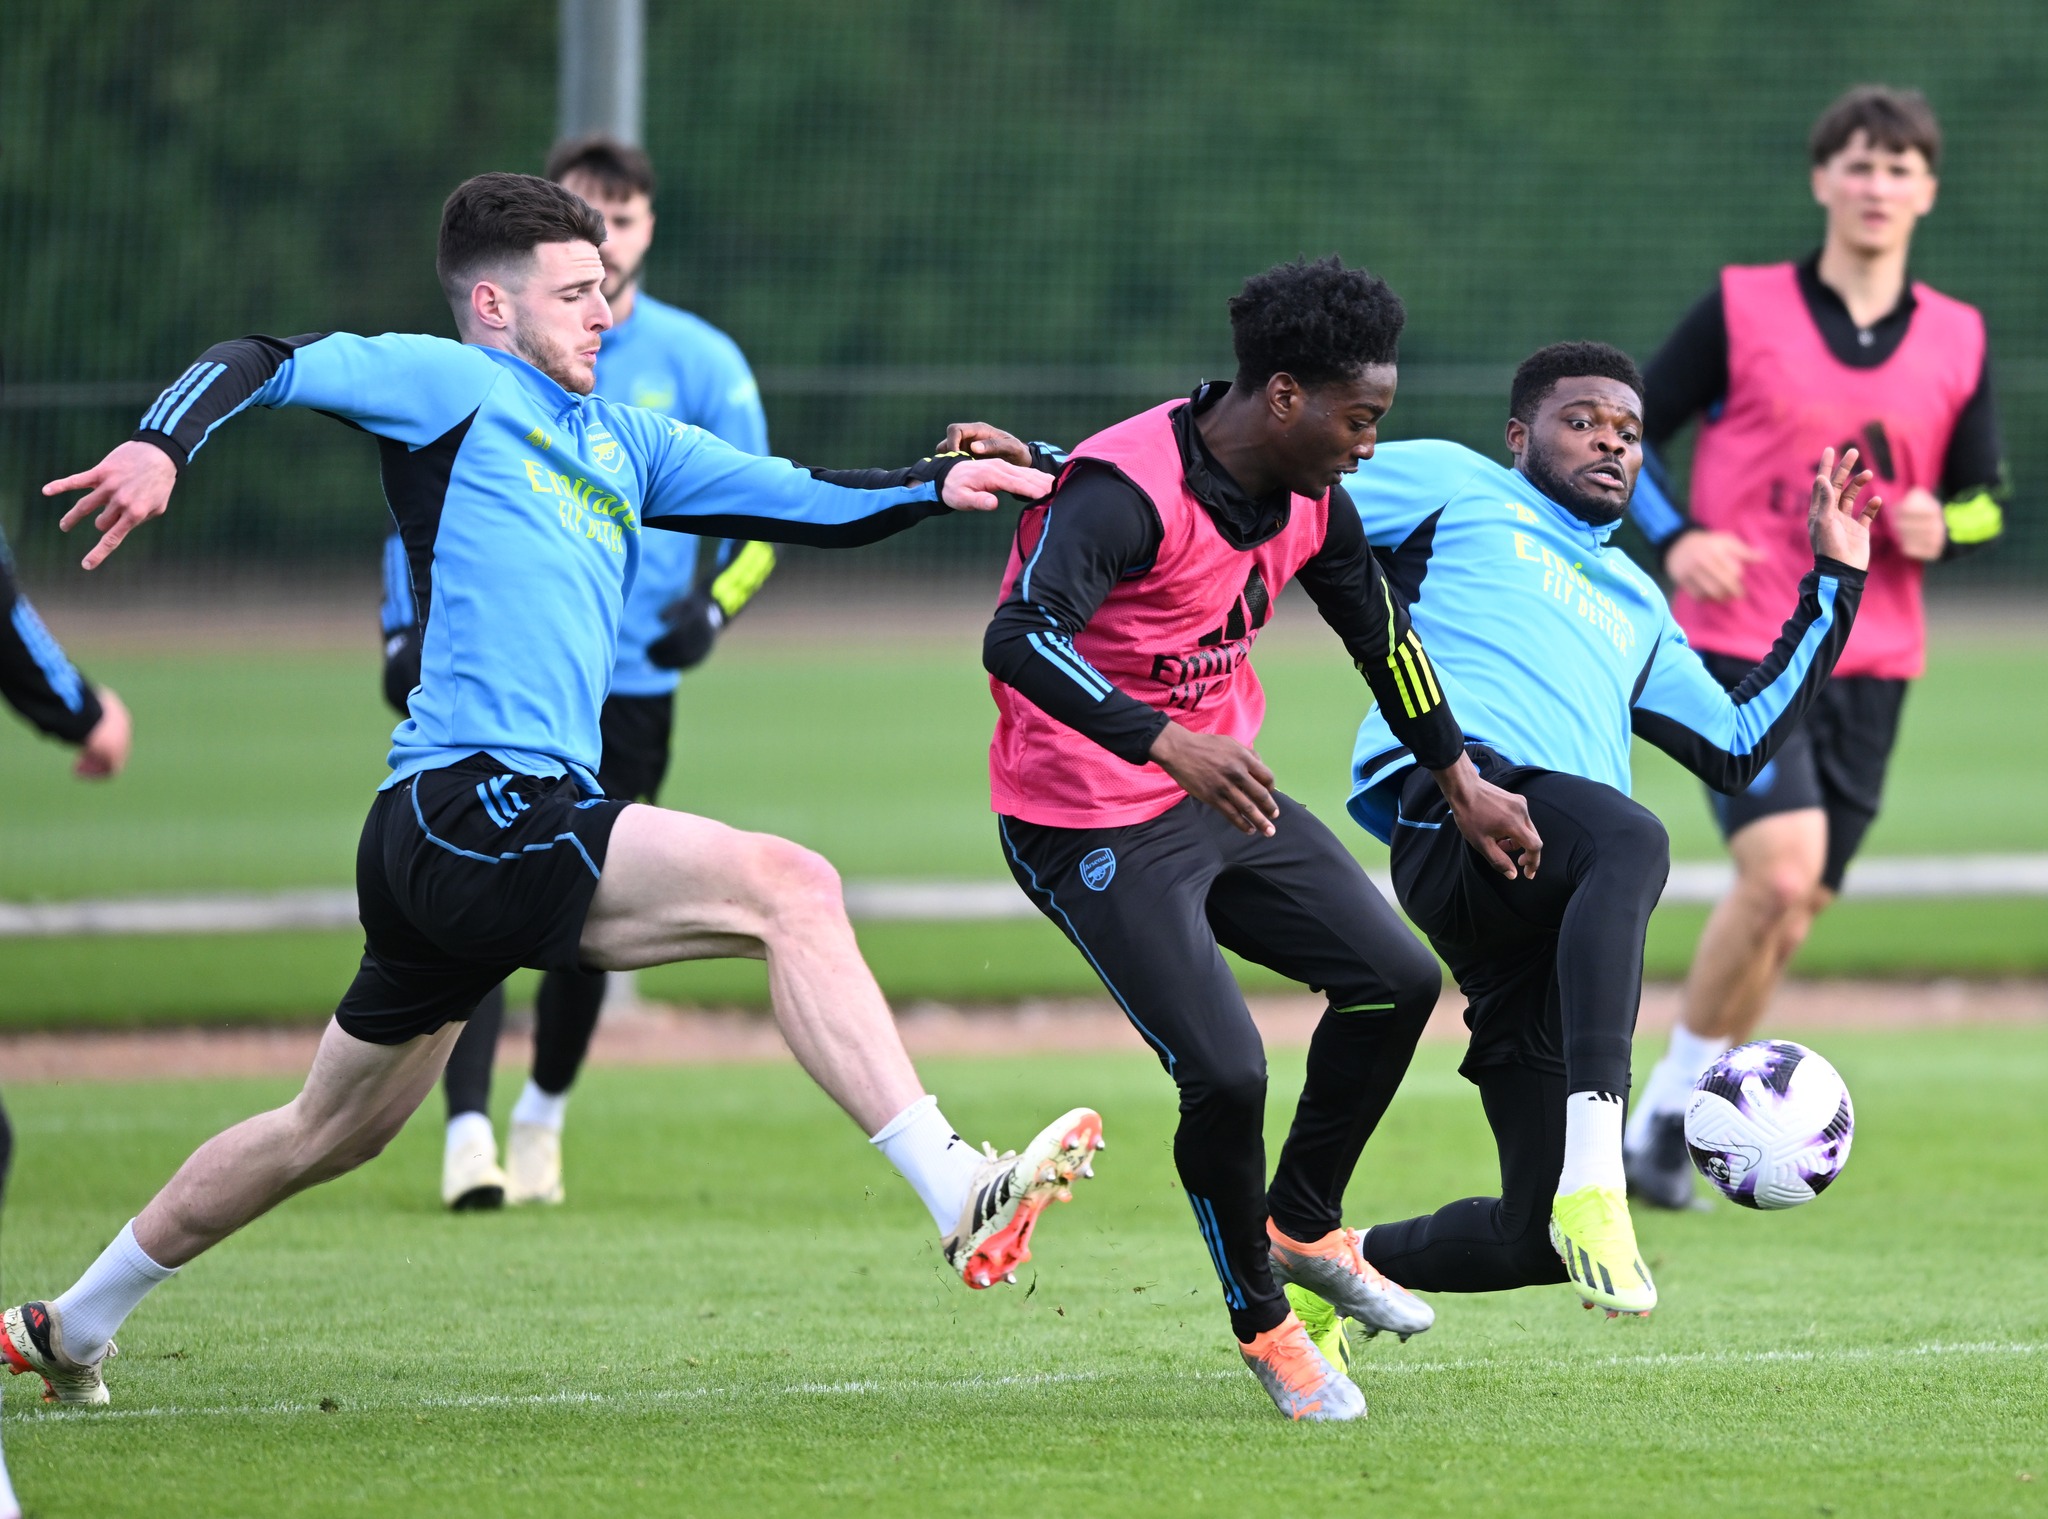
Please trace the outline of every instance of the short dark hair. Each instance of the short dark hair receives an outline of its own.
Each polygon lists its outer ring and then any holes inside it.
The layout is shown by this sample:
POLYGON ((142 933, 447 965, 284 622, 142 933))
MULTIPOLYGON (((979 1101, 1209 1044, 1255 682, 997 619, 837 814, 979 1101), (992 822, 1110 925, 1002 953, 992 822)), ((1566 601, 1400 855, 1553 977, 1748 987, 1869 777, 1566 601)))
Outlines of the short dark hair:
POLYGON ((445 294, 457 306, 465 302, 475 276, 510 259, 527 257, 541 243, 582 241, 601 246, 606 236, 604 217, 581 198, 549 180, 530 175, 496 172, 476 176, 460 184, 444 203, 435 266, 445 294))
POLYGON ((1814 166, 1828 162, 1861 131, 1872 145, 1895 153, 1918 149, 1931 171, 1938 166, 1942 150, 1942 131, 1929 102, 1920 91, 1865 83, 1851 89, 1834 101, 1815 122, 1809 137, 1809 154, 1814 166))
POLYGON ((562 140, 550 150, 544 173, 549 180, 560 183, 573 173, 592 179, 608 199, 625 200, 640 192, 652 199, 657 185, 651 159, 642 149, 601 133, 562 140))
POLYGON ((1512 382, 1509 415, 1526 423, 1532 421, 1545 398, 1563 379, 1592 376, 1610 378, 1631 387, 1640 401, 1645 391, 1640 372, 1630 356, 1614 346, 1594 341, 1571 341, 1549 345, 1533 353, 1519 365, 1512 382))
POLYGON ((1406 310, 1386 282, 1360 268, 1346 269, 1338 256, 1315 260, 1299 260, 1277 266, 1249 279, 1228 305, 1240 386, 1261 388, 1275 373, 1286 372, 1307 387, 1352 379, 1368 366, 1395 363, 1406 310))

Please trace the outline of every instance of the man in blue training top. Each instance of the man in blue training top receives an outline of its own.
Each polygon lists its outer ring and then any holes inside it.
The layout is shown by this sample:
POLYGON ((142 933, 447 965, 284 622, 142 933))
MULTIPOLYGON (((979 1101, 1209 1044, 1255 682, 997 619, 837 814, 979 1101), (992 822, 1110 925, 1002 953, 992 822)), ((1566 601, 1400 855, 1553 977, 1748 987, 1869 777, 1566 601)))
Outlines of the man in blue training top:
POLYGON ((1488 870, 1451 827, 1438 790, 1375 709, 1357 735, 1349 811, 1389 845, 1397 899, 1450 967, 1466 997, 1471 1044, 1461 1070, 1478 1088, 1500 1152, 1501 1196, 1463 1199, 1429 1215, 1366 1230, 1361 1249, 1379 1270, 1417 1290, 1481 1292, 1570 1279, 1588 1307, 1647 1314, 1657 1294, 1637 1249, 1624 1191, 1622 1130, 1647 922, 1668 874, 1668 837, 1656 817, 1629 797, 1631 731, 1667 751, 1717 790, 1740 790, 1768 761, 1822 689, 1850 631, 1868 563, 1876 497, 1855 513, 1872 476, 1828 452, 1810 493, 1809 540, 1815 558, 1775 645, 1738 685, 1725 689, 1689 646, 1654 581, 1609 543, 1641 468, 1642 382, 1628 356, 1604 344, 1564 343, 1541 350, 1519 366, 1505 435, 1513 469, 1448 441, 1384 444, 1351 493, 1394 589, 1431 651, 1436 674, 1482 776, 1524 797, 1546 844, 1540 877, 1515 879, 1488 870))
MULTIPOLYGON (((654 228, 654 172, 644 151, 604 136, 565 140, 549 156, 545 176, 581 197, 606 218, 604 294, 615 324, 602 335, 595 371, 596 393, 694 425, 748 454, 768 453, 767 427, 756 382, 736 342, 701 318, 648 296, 638 287, 654 228)), ((600 715, 603 749, 597 779, 608 797, 655 802, 670 762, 674 699, 681 672, 704 661, 724 624, 745 606, 775 566, 770 544, 665 532, 645 536, 638 572, 627 594, 610 689, 600 715)), ((504 987, 492 988, 467 1021, 448 1060, 443 1082, 448 1112, 442 1175, 442 1201, 454 1209, 562 1202, 561 1139, 568 1094, 586 1055, 606 993, 605 972, 558 970, 544 975, 536 996, 532 1071, 513 1110, 503 1170, 488 1112, 492 1067, 503 1022, 504 987)), ((394 533, 385 554, 385 693, 401 714, 419 673, 418 621, 403 543, 394 533)))
POLYGON ((114 1331, 155 1285, 281 1200, 373 1158, 433 1087, 462 1019, 512 968, 627 970, 694 957, 765 958, 776 1020, 799 1061, 915 1187, 941 1232, 947 1262, 976 1288, 1014 1271, 1044 1204, 1063 1193, 1099 1145, 1100 1118, 1077 1108, 1043 1130, 1019 1156, 983 1157, 959 1139, 920 1084, 847 922, 837 876, 823 859, 787 841, 603 795, 597 785, 601 711, 644 526, 830 546, 868 542, 948 509, 994 509, 997 489, 1042 496, 1045 477, 998 461, 937 457, 905 470, 826 473, 739 452, 699 429, 590 394, 599 340, 612 321, 602 291, 603 218, 572 193, 539 177, 489 173, 458 186, 444 209, 436 266, 463 341, 400 334, 240 338, 211 347, 148 409, 136 434, 88 471, 46 485, 45 494, 85 491, 61 525, 92 519, 102 535, 83 563, 94 569, 139 525, 165 510, 179 472, 216 427, 253 404, 320 409, 377 437, 385 489, 425 614, 420 676, 361 839, 356 878, 366 951, 295 1100, 208 1140, 62 1297, 8 1309, 0 1321, 0 1355, 62 1402, 107 1402, 102 1369, 114 1331))

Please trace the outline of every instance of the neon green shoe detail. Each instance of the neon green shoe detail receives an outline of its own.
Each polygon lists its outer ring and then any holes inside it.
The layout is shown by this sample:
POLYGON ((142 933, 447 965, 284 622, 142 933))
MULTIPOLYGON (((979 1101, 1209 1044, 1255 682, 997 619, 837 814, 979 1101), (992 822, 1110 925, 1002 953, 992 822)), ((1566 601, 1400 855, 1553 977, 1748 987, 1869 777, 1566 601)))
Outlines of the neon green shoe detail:
POLYGON ((1341 1318, 1333 1305, 1309 1290, 1287 1283, 1283 1289, 1291 1307, 1317 1349, 1334 1368, 1348 1374, 1350 1355, 1348 1341, 1341 1318))
POLYGON ((1621 1190, 1592 1186, 1555 1198, 1549 1236, 1585 1306, 1605 1308, 1611 1318, 1620 1314, 1648 1315, 1657 1305, 1657 1291, 1639 1253, 1625 1196, 1621 1190))

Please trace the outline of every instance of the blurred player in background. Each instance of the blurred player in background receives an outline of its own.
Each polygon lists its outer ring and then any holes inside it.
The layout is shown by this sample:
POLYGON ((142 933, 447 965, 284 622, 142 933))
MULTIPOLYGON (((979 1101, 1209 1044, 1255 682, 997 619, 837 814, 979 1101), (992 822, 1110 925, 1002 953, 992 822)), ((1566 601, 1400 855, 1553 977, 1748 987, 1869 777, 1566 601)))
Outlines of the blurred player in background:
POLYGON ((1937 119, 1920 93, 1863 85, 1832 103, 1810 133, 1811 191, 1827 217, 1823 247, 1797 263, 1725 268, 1716 287, 1688 312, 1647 369, 1643 436, 1652 458, 1631 515, 1664 553, 1677 620, 1716 676, 1732 688, 1767 650, 1806 564, 1805 486, 1823 449, 1856 447, 1891 503, 1878 530, 1861 617, 1828 687, 1772 764, 1739 794, 1709 797, 1737 869, 1735 885, 1709 916, 1687 980, 1680 1021, 1628 1124, 1629 1186, 1643 1201, 1669 1209, 1689 1206, 1695 1186, 1683 1139, 1683 1107, 1699 1074, 1729 1045, 1749 1039, 1811 923, 1839 894, 1846 869, 1876 815, 1905 695, 1924 665, 1923 567, 1977 550, 2002 533, 2003 463, 1983 319, 1975 309, 1910 278, 1908 260, 1915 225, 1934 207, 1942 142, 1937 119), (1688 513, 1674 506, 1658 482, 1654 454, 1697 417, 1688 513))
MULTIPOLYGON (((1522 802, 1479 778, 1405 614, 1392 599, 1341 482, 1372 455, 1378 424, 1393 401, 1403 305, 1383 281, 1333 259, 1280 266, 1250 280, 1229 305, 1238 374, 1113 426, 1076 446, 1045 506, 1026 511, 983 650, 999 715, 990 753, 992 801, 1007 862, 1024 893, 1084 954, 1180 1091, 1174 1161, 1218 1277, 1242 1359, 1279 1408, 1294 1419, 1343 1420, 1364 1416, 1364 1396, 1310 1338, 1282 1287, 1309 1287, 1370 1328, 1408 1335, 1431 1326, 1429 1307, 1371 1268, 1341 1213, 1356 1158, 1397 1089, 1440 990, 1440 970, 1327 827, 1283 793, 1253 749, 1265 703, 1249 654, 1285 585, 1297 579, 1341 641, 1402 739, 1455 807, 1454 829, 1506 876, 1535 871, 1541 846, 1522 802), (1219 945, 1327 994, 1292 1129, 1268 1186, 1263 1137, 1268 1077, 1261 1039, 1219 945)), ((1017 459, 1024 447, 1006 435, 969 444, 1017 459)))
MULTIPOLYGON (((0 536, 0 669, 0 696, 46 735, 79 749, 73 773, 83 779, 106 779, 121 773, 130 754, 131 728, 128 712, 111 689, 91 685, 68 659, 19 588, 4 536, 0 536)), ((11 1163, 12 1131, 4 1106, 0 1104, 0 1195, 2 1199, 11 1163)), ((4 1455, 0 1453, 0 1519, 19 1519, 20 1511, 8 1477, 4 1455)), ((0 1358, 5 1356, 5 1342, 0 1340, 0 1358)))
MULTIPOLYGON (((654 299, 639 288, 654 229, 655 172, 645 152, 604 136, 564 141, 550 154, 546 172, 606 217, 604 292, 615 323, 602 337, 596 365, 596 393, 698 427, 747 454, 768 453, 766 422, 754 377, 736 342, 697 316, 654 299)), ((639 570, 626 599, 611 687, 601 714, 603 753, 597 779, 608 797, 655 802, 670 761, 674 698, 681 672, 704 661, 722 627, 745 606, 775 566, 774 548, 765 543, 664 532, 644 537, 639 570)), ((488 1111, 491 1073, 505 1010, 502 985, 487 994, 460 1034, 443 1079, 448 1113, 442 1183, 443 1202, 454 1209, 563 1201, 561 1138, 568 1094, 590 1045, 606 990, 605 972, 547 972, 537 992, 532 1072, 512 1112, 505 1164, 501 1170, 488 1111)), ((419 672, 418 615, 405 548, 396 533, 385 544, 385 694, 401 715, 419 672)))
POLYGON ((0 697, 46 735, 78 750, 73 773, 82 779, 103 779, 118 775, 127 763, 131 742, 131 721, 125 706, 111 689, 89 683, 69 660, 18 586, 6 539, 0 535, 0 672, 0 697))
MULTIPOLYGON (((1099 1149, 1099 1115, 1074 1108, 1012 1155, 966 1145, 924 1090, 848 922, 838 876, 822 858, 789 842, 600 792, 600 716, 645 527, 843 547, 871 541, 950 510, 994 510, 999 489, 1037 499, 1045 477, 996 460, 932 457, 904 470, 818 471, 744 453, 672 418, 591 395, 601 335, 612 323, 602 292, 604 219, 573 193, 533 175, 483 174, 457 187, 444 207, 436 266, 463 340, 401 334, 238 338, 215 344, 169 386, 131 436, 91 469, 46 485, 45 495, 84 491, 60 525, 91 520, 102 535, 82 563, 95 569, 135 528, 166 510, 179 474, 216 428, 253 405, 318 409, 377 438, 384 489, 426 608, 421 672, 365 825, 356 864, 365 953, 296 1097, 205 1142, 62 1296, 0 1314, 1 1355, 65 1403, 104 1404, 113 1333, 142 1300, 183 1265, 289 1197, 361 1165, 381 1151, 437 1082, 462 1019, 513 970, 627 969, 713 956, 765 959, 773 1014, 795 1057, 915 1190, 939 1231, 944 1260, 971 1287, 986 1287, 1027 1258, 1035 1221, 1099 1149)), ((716 1154, 678 1157, 689 1171, 717 1165, 716 1154)))
POLYGON ((1664 750, 1711 785, 1738 787, 1763 768, 1817 700, 1854 624, 1871 535, 1852 510, 1871 477, 1854 473, 1854 452, 1808 487, 1807 573, 1784 595, 1775 639, 1730 692, 1688 647, 1655 581, 1611 544, 1641 466, 1641 380, 1628 356, 1602 343, 1565 343, 1537 351, 1516 371, 1505 433, 1512 469, 1454 443, 1431 440, 1386 444, 1351 491, 1396 596, 1436 654, 1436 673, 1481 775, 1524 797, 1546 844, 1540 877, 1517 880, 1490 872, 1451 831, 1445 806, 1384 702, 1359 727, 1348 811, 1389 848, 1397 899, 1451 969, 1466 998, 1470 1043, 1460 1071, 1478 1087, 1498 1151, 1501 1191, 1365 1230, 1361 1250, 1374 1266, 1419 1291, 1484 1292, 1569 1280, 1587 1306, 1640 1315, 1656 1307, 1656 1287, 1639 1253, 1626 1200, 1622 1137, 1647 926, 1668 874, 1668 835, 1655 815, 1629 797, 1631 733, 1664 750))

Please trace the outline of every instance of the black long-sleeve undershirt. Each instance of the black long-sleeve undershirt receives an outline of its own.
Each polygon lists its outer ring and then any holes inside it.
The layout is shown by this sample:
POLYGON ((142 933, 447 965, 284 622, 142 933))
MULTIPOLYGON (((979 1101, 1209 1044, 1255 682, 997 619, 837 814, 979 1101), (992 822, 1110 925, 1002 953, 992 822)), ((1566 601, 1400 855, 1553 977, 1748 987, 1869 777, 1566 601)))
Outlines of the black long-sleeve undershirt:
POLYGON ((18 588, 4 543, 0 541, 0 696, 35 727, 57 740, 75 746, 84 743, 101 719, 103 708, 92 687, 74 667, 18 588))
MULTIPOLYGON (((1080 661, 1071 643, 1122 580, 1140 578, 1152 569, 1162 541, 1163 529, 1153 505, 1138 488, 1109 466, 1084 459, 1076 464, 1050 500, 1029 567, 999 606, 984 636, 984 663, 989 672, 1052 716, 1132 764, 1143 764, 1169 716, 1103 680, 1093 689, 1074 678, 1067 661, 1080 661)), ((1416 659, 1420 649, 1403 610, 1389 591, 1349 495, 1339 487, 1332 490, 1325 542, 1295 576, 1345 646, 1402 739, 1428 768, 1444 768, 1455 761, 1463 745, 1458 723, 1440 699, 1414 712, 1388 657, 1400 646, 1416 659)), ((1217 516, 1209 498, 1222 496, 1220 530, 1258 540, 1260 503, 1249 502, 1201 445, 1188 413, 1177 427, 1198 498, 1217 516)), ((1213 403, 1220 389, 1196 401, 1213 403)))

